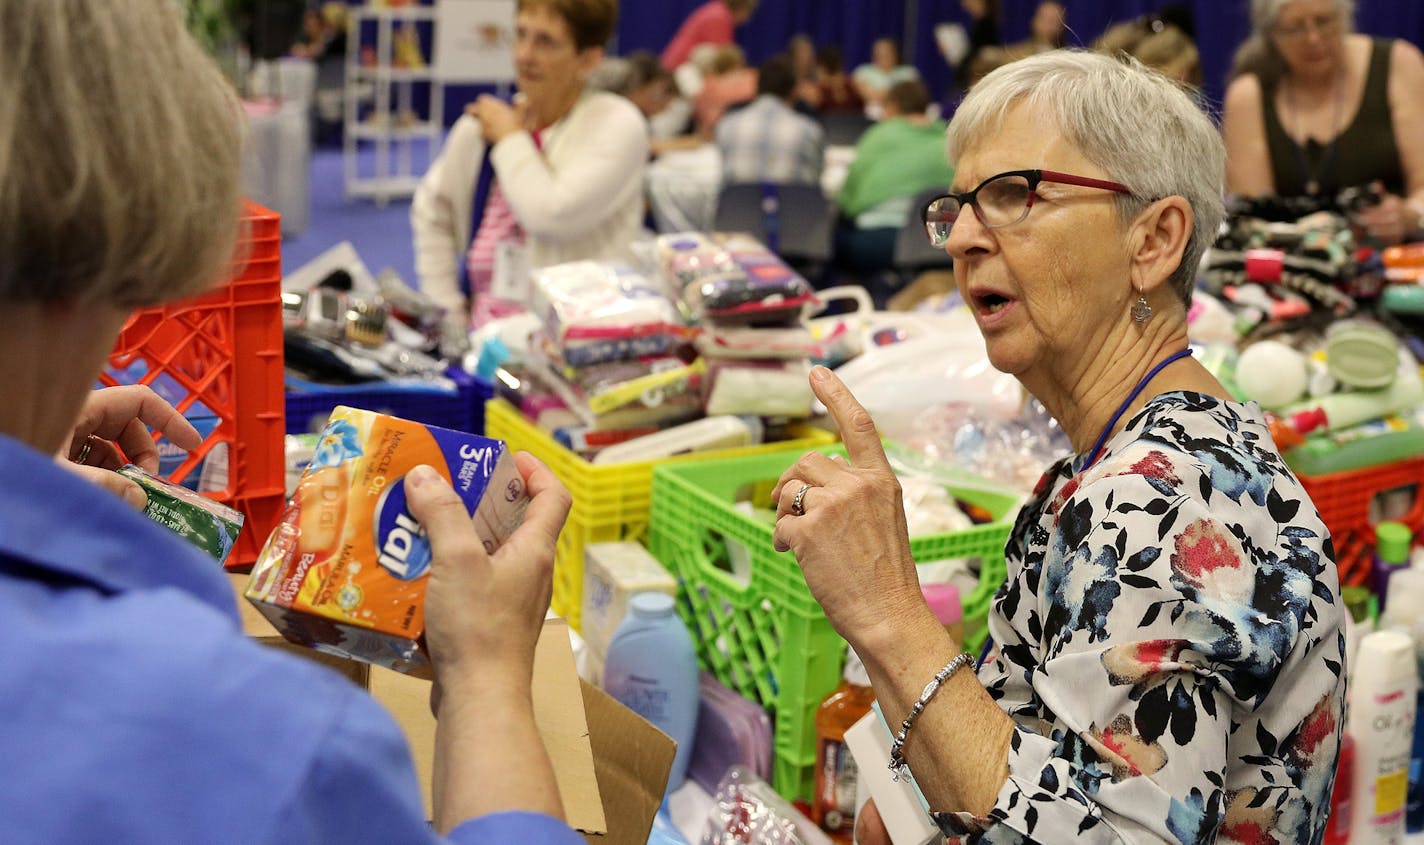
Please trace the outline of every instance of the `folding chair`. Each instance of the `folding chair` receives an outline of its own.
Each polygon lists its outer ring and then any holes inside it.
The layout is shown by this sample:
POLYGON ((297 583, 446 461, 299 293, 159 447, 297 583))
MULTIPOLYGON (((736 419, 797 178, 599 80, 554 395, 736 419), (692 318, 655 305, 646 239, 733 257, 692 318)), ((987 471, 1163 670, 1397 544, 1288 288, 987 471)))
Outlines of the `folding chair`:
POLYGON ((894 251, 893 263, 904 285, 920 273, 932 269, 947 269, 953 267, 953 261, 943 248, 933 247, 927 238, 921 213, 929 202, 945 192, 945 188, 935 187, 920 192, 914 199, 910 216, 897 235, 894 251))
POLYGON ((717 231, 742 231, 753 235, 814 283, 821 281, 832 257, 835 208, 818 186, 797 184, 779 185, 768 183, 733 183, 724 186, 719 195, 714 227, 717 231))
POLYGON ((853 146, 874 122, 860 112, 834 112, 820 116, 820 121, 824 131, 826 144, 834 146, 853 146))

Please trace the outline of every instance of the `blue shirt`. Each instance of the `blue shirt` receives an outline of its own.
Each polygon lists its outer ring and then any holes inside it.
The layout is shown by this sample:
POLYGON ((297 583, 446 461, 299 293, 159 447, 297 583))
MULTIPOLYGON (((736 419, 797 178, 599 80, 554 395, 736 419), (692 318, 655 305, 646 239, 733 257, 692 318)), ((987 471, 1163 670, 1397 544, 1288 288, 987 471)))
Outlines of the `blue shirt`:
MULTIPOLYGON (((441 841, 427 824, 408 750, 391 717, 368 695, 319 665, 259 645, 241 634, 232 589, 214 562, 112 495, 57 466, 52 458, 0 435, 0 743, 0 839, 22 843, 274 843, 321 842, 403 844, 441 841)), ((538 813, 499 813, 470 820, 450 833, 456 843, 578 843, 584 841, 561 821, 538 813)))

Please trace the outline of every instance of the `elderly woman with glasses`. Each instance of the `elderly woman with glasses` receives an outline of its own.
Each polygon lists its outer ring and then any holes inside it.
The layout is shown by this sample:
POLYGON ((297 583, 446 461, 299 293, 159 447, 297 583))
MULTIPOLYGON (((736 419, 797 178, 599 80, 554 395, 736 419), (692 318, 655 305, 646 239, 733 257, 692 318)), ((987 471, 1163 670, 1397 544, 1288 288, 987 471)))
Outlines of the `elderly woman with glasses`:
POLYGON ((1229 192, 1245 196, 1332 196, 1345 188, 1374 185, 1383 193, 1381 201, 1362 211, 1360 221, 1375 242, 1390 244, 1424 236, 1424 81, 1424 58, 1416 47, 1402 40, 1378 39, 1352 33, 1353 0, 1251 0, 1253 34, 1238 52, 1236 74, 1226 93, 1222 127, 1228 152, 1227 185, 1229 192))
POLYGON ((810 382, 841 428, 850 462, 808 452, 777 483, 776 548, 793 552, 830 621, 862 657, 895 739, 887 765, 912 773, 943 831, 988 842, 1320 841, 1341 733, 1343 642, 1338 580, 1327 529, 1274 446, 1258 406, 1238 403, 1188 351, 1186 312, 1198 260, 1222 217, 1223 147, 1215 128, 1180 87, 1131 60, 1060 50, 1021 61, 989 74, 964 100, 948 130, 948 154, 957 165, 953 189, 923 211, 928 236, 954 256, 956 284, 983 334, 991 364, 1015 376, 1062 424, 1076 452, 1052 465, 1022 508, 1006 550, 1008 577, 993 602, 987 626, 998 656, 977 661, 936 622, 920 596, 899 489, 869 416, 832 372, 817 367, 810 382))

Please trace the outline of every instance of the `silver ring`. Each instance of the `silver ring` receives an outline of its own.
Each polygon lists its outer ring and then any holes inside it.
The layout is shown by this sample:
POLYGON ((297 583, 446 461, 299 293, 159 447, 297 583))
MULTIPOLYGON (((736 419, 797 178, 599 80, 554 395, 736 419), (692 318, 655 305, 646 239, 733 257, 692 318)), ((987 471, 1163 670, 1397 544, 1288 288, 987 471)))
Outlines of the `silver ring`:
POLYGON ((795 496, 791 505, 790 510, 793 515, 800 516, 806 515, 803 502, 805 494, 811 488, 811 484, 803 484, 795 496))
POLYGON ((86 438, 79 452, 73 460, 74 463, 83 465, 85 463, 92 449, 94 436, 89 434, 86 438))

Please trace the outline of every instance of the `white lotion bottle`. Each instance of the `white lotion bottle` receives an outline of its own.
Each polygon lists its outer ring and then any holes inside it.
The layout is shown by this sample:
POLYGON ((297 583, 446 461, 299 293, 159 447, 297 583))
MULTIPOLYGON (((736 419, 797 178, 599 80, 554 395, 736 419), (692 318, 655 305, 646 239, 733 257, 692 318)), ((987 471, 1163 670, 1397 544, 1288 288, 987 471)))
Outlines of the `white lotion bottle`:
POLYGON ((1405 841, 1405 810, 1418 684, 1413 638, 1395 629, 1372 632, 1361 640, 1352 677, 1351 703, 1347 727, 1356 744, 1352 791, 1352 823, 1349 841, 1354 845, 1372 845, 1405 841))

